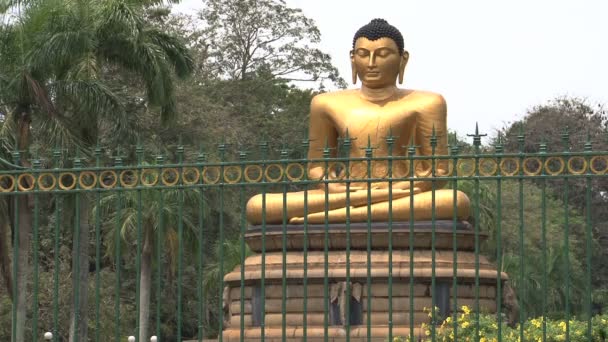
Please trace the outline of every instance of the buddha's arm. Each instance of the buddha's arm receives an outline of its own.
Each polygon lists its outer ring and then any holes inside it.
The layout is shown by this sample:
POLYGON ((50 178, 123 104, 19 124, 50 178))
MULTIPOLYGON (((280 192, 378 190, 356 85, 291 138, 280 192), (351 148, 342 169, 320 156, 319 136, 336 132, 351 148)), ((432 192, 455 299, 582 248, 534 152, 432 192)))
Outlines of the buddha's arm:
MULTIPOLYGON (((440 156, 444 156, 448 154, 447 107, 445 100, 441 95, 435 94, 430 94, 425 97, 417 111, 418 115, 415 135, 416 143, 418 147, 418 155, 425 156, 433 156, 433 149, 431 145, 431 137, 434 129, 437 140, 437 144, 434 151, 434 155, 440 156)), ((435 166, 435 176, 448 174, 448 159, 436 159, 435 166)), ((421 181, 414 185, 422 191, 430 191, 432 188, 432 182, 426 181, 421 181)), ((444 181, 440 182, 435 182, 435 189, 439 189, 445 185, 444 181)), ((429 169, 427 173, 417 175, 427 177, 431 176, 429 169)))
MULTIPOLYGON (((309 130, 309 136, 310 142, 308 154, 308 159, 319 159, 323 158, 323 151, 327 146, 330 150, 330 157, 335 157, 336 153, 337 139, 338 135, 333 122, 327 113, 327 109, 323 95, 316 95, 311 102, 309 130)), ((308 167, 309 171, 309 177, 312 179, 319 179, 323 178, 325 165, 323 162, 311 162, 308 167)))

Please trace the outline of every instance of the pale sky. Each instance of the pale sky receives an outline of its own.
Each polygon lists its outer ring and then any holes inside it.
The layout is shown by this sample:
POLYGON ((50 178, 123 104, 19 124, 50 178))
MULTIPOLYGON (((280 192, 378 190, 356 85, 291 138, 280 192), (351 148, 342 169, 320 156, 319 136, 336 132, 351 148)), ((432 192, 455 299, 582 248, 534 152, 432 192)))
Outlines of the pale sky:
MULTIPOLYGON (((322 34, 321 49, 331 55, 333 62, 345 80, 350 80, 350 67, 348 55, 355 31, 374 18, 384 18, 402 32, 410 58, 402 87, 434 91, 443 94, 448 104, 448 127, 457 131, 461 135, 472 133, 477 121, 481 131, 491 134, 506 123, 521 118, 527 109, 561 95, 585 97, 594 102, 608 103, 608 0, 518 0, 500 1, 478 0, 347 0, 287 0, 287 6, 301 8, 307 17, 314 19, 322 34)), ((202 7, 202 0, 184 0, 176 9, 186 12, 194 12, 202 7)))

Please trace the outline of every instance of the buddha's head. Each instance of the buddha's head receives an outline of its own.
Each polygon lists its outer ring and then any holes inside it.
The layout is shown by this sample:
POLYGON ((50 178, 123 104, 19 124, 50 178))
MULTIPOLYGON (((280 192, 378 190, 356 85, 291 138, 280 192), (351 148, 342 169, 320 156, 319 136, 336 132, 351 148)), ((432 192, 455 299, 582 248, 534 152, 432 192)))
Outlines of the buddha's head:
POLYGON ((370 23, 360 28, 356 33, 353 40, 353 49, 350 54, 351 60, 352 74, 353 84, 355 84, 358 76, 364 85, 370 88, 381 88, 395 85, 398 77, 400 85, 403 81, 403 73, 409 57, 408 52, 404 50, 404 42, 402 34, 393 26, 383 19, 373 19, 370 23))

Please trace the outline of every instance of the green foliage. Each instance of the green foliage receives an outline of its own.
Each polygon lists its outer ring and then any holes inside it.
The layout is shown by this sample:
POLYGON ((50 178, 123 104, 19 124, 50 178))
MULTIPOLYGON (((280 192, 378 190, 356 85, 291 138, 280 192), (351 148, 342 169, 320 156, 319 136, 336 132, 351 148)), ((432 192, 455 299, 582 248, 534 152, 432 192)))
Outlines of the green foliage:
POLYGON ((520 189, 518 181, 501 181, 501 195, 498 199, 496 182, 480 181, 476 190, 474 181, 458 181, 458 189, 466 193, 472 202, 472 213, 471 222, 475 222, 475 210, 479 207, 479 228, 489 236, 480 250, 496 263, 499 256, 502 268, 509 276, 510 282, 518 297, 520 307, 528 317, 543 314, 543 296, 547 296, 545 311, 552 315, 563 315, 568 298, 573 311, 580 313, 583 309, 585 283, 584 278, 585 261, 584 232, 584 218, 571 207, 567 207, 569 218, 569 245, 565 246, 565 211, 563 203, 551 197, 548 190, 545 196, 545 218, 542 211, 542 190, 530 181, 525 181, 520 189), (570 280, 570 291, 568 295, 564 286, 566 277, 570 280), (501 251, 497 256, 497 244, 499 236, 501 241, 501 251), (499 205, 501 210, 500 222, 498 222, 497 212, 499 205), (569 252, 569 263, 565 253, 567 248, 569 252), (523 246, 520 241, 520 234, 523 234, 523 246), (542 221, 546 222, 543 235, 542 221))
MULTIPOLYGON (((511 328, 504 323, 499 327, 495 315, 480 314, 478 324, 475 315, 468 307, 462 306, 462 312, 446 318, 441 325, 435 328, 435 341, 447 342, 456 341, 469 341, 494 342, 500 340, 507 342, 516 341, 532 342, 541 341, 573 341, 577 342, 590 341, 605 341, 608 336, 608 315, 597 315, 591 319, 591 336, 588 336, 588 321, 573 319, 567 322, 563 320, 553 320, 542 316, 528 320, 523 325, 523 339, 521 339, 522 327, 518 326, 511 328)), ((431 341, 432 334, 431 327, 427 324, 422 324, 423 335, 416 337, 416 341, 431 341)), ((409 341, 409 337, 395 337, 394 342, 402 342, 409 341)))

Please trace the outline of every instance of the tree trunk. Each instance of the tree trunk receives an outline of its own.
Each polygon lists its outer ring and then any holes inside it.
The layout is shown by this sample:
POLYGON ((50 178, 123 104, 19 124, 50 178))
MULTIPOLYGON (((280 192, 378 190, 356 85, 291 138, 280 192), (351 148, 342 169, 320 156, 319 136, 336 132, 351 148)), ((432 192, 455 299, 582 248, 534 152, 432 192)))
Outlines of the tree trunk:
POLYGON ((79 237, 73 236, 73 247, 72 252, 73 268, 72 272, 73 282, 73 291, 78 290, 78 296, 74 295, 71 310, 69 341, 72 342, 87 341, 88 327, 87 323, 88 303, 89 267, 89 225, 88 221, 89 213, 89 204, 85 195, 76 195, 80 196, 79 205, 80 216, 79 231, 79 237), (78 305, 76 305, 76 296, 78 299, 78 305))
POLYGON ((10 241, 11 241, 9 232, 10 228, 10 224, 8 222, 0 222, 0 269, 5 282, 7 293, 10 299, 13 300, 13 282, 11 270, 10 256, 9 255, 10 241))
POLYGON ((142 342, 148 341, 148 328, 150 304, 151 277, 152 269, 152 254, 151 229, 146 229, 143 247, 142 250, 140 279, 140 303, 139 322, 140 326, 139 335, 139 341, 142 342))
MULTIPOLYGON (((13 247, 18 249, 16 277, 13 297, 14 299, 13 304, 16 308, 16 318, 13 323, 15 334, 14 340, 18 342, 24 342, 27 305, 27 283, 30 270, 29 258, 33 217, 30 205, 29 196, 25 195, 17 195, 14 200, 18 206, 18 212, 16 216, 18 219, 18 226, 13 221, 13 226, 15 230, 15 235, 18 231, 18 237, 17 246, 13 247)), ((29 138, 31 121, 28 108, 20 105, 17 109, 17 145, 19 150, 27 152, 29 148, 29 138)), ((21 160, 21 164, 29 166, 29 163, 25 160, 21 160)))
POLYGON ((31 210, 28 204, 28 197, 24 195, 17 196, 19 225, 14 228, 19 230, 18 245, 17 268, 15 293, 12 295, 17 299, 13 303, 16 307, 15 335, 15 341, 20 342, 24 341, 25 333, 27 305, 27 283, 30 272, 29 255, 30 254, 32 219, 31 210))

